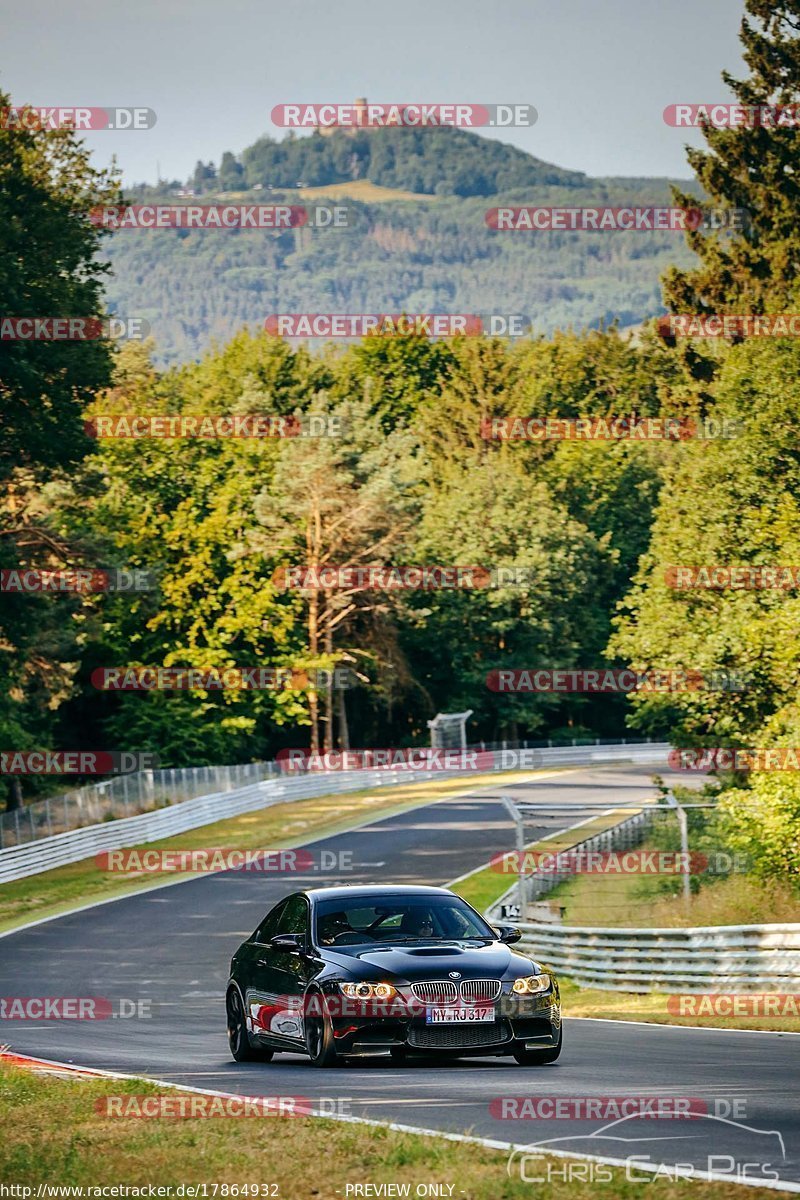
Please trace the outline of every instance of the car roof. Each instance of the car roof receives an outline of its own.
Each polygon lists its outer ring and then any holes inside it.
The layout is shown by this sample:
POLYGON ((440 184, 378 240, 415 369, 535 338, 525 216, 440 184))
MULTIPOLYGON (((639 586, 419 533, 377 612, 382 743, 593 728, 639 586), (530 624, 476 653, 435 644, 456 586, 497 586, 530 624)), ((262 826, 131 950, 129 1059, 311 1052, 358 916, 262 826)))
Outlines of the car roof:
POLYGON ((427 895, 433 896, 452 895, 449 889, 424 885, 388 884, 375 884, 373 885, 347 885, 307 889, 304 893, 314 902, 329 899, 349 899, 365 896, 374 896, 378 894, 382 896, 427 895))

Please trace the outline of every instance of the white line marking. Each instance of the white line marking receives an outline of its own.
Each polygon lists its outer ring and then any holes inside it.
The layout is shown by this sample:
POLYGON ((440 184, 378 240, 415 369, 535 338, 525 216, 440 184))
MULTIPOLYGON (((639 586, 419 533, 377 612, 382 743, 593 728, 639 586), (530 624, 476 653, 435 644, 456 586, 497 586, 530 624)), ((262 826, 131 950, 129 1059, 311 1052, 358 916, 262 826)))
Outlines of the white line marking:
POLYGON ((790 1031, 762 1029, 738 1029, 721 1027, 694 1025, 681 1025, 664 1022, 652 1022, 633 1020, 629 1020, 625 1018, 603 1018, 579 1016, 572 1016, 562 1011, 562 1015, 569 1020, 591 1021, 624 1025, 633 1025, 666 1029, 692 1029, 707 1032, 762 1034, 784 1037, 800 1037, 800 1032, 790 1031))

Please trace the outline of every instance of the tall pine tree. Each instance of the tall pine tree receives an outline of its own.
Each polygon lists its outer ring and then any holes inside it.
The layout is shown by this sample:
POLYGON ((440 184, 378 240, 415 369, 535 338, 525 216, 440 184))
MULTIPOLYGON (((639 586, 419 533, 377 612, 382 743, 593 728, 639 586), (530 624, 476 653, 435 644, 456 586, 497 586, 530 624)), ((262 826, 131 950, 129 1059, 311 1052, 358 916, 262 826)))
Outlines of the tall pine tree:
MULTIPOLYGON (((708 150, 688 149, 688 159, 702 187, 714 205, 744 208, 751 217, 742 232, 723 234, 693 231, 686 237, 702 261, 695 270, 671 269, 663 278, 665 304, 671 311, 684 313, 743 312, 755 313, 789 311, 797 297, 800 268, 800 187, 798 176, 800 127, 772 127, 757 123, 736 128, 703 128, 708 150)), ((740 36, 750 77, 742 82, 723 71, 723 79, 743 106, 795 106, 800 120, 800 0, 746 0, 747 15, 742 21, 740 36)), ((675 200, 686 208, 697 204, 696 197, 675 191, 675 200)))

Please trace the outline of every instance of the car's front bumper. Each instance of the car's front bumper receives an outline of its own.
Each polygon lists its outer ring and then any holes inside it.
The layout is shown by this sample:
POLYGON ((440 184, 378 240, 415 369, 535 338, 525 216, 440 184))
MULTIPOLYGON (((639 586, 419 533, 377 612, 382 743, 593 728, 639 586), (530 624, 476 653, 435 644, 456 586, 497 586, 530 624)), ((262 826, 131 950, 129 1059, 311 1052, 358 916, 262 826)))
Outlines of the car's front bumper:
POLYGON ((529 1049, 551 1049, 558 1044, 561 1022, 560 1005, 556 989, 540 996, 524 997, 504 993, 495 1003, 479 1006, 494 1008, 494 1020, 490 1022, 461 1022, 428 1024, 425 1007, 418 1002, 408 1006, 408 997, 380 1006, 367 1002, 350 1001, 346 1006, 331 1003, 327 1005, 337 1051, 342 1056, 381 1054, 399 1046, 411 1052, 442 1054, 504 1054, 522 1046, 529 1049))

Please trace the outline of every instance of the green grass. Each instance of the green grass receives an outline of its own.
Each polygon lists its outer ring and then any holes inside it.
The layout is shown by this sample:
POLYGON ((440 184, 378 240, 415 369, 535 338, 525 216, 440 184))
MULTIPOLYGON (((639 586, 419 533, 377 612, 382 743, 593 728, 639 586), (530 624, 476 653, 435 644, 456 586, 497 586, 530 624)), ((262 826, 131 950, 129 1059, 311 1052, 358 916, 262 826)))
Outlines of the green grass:
MULTIPOLYGON (((601 925, 609 927, 684 928, 722 925, 759 924, 766 920, 775 923, 791 923, 800 921, 800 893, 787 885, 763 884, 751 876, 739 873, 723 879, 706 879, 701 875, 695 877, 696 890, 685 900, 682 893, 682 877, 627 874, 577 874, 557 886, 548 896, 565 908, 564 920, 571 925, 601 925)), ((641 850, 662 849, 655 841, 642 844, 641 850)))
MULTIPOLYGON (((450 1184, 455 1200, 538 1200, 641 1200, 643 1183, 626 1180, 623 1169, 609 1170, 610 1180, 577 1182, 557 1177, 543 1190, 506 1174, 507 1152, 471 1144, 318 1118, 249 1117, 243 1126, 233 1118, 181 1119, 111 1118, 99 1115, 94 1106, 106 1096, 158 1095, 159 1087, 141 1081, 64 1079, 0 1065, 0 1178, 4 1183, 32 1187, 34 1194, 39 1184, 85 1186, 127 1185, 177 1188, 180 1184, 206 1184, 211 1197, 214 1185, 276 1184, 280 1200, 343 1200, 347 1184, 409 1183, 412 1196, 418 1184, 450 1184)), ((736 1184, 659 1180, 658 1200, 742 1200, 736 1184)), ((774 1193, 748 1188, 748 1198, 763 1200, 774 1193)), ((564 1175, 564 1160, 550 1160, 554 1170, 564 1175)))
MULTIPOLYGON (((704 1026, 729 1029, 800 1033, 800 1017, 787 1016, 778 1018, 710 1015, 681 1017, 672 1015, 668 1009, 668 994, 656 992, 642 994, 608 991, 596 988, 581 987, 571 980, 560 979, 563 1010, 566 1016, 589 1017, 688 1026, 704 1026)), ((725 993, 725 985, 720 985, 716 992, 725 993)), ((796 1005, 800 1009, 800 998, 796 1005)))
POLYGON ((365 179, 351 181, 314 187, 307 187, 297 190, 303 200, 324 200, 328 198, 333 200, 352 199, 367 203, 378 203, 392 200, 434 202, 439 198, 434 195, 426 193, 417 193, 403 189, 393 188, 375 184, 365 179))
MULTIPOLYGON (((149 849, 187 850, 208 847, 244 849, 291 847, 468 790, 497 784, 498 775, 485 774, 386 787, 283 803, 204 826, 170 838, 146 844, 149 849)), ((0 931, 6 931, 28 921, 59 914, 89 902, 130 894, 163 884, 172 878, 169 874, 136 877, 100 870, 91 858, 0 886, 0 931)), ((503 781, 511 782, 531 776, 532 771, 504 774, 503 781)), ((186 879, 186 873, 175 878, 186 879)))

